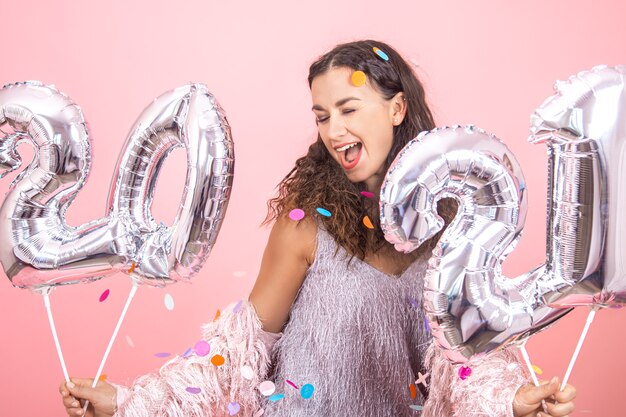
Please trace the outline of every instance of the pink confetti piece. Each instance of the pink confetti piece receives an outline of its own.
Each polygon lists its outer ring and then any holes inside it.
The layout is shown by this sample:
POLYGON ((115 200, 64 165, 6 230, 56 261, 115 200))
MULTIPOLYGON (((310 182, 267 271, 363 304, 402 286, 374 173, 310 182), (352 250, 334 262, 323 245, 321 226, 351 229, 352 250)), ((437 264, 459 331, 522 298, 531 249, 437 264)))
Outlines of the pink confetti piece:
POLYGON ((131 348, 133 348, 135 347, 135 343, 134 342, 130 336, 126 335, 126 337, 125 338, 128 344, 131 348))
POLYGON ((187 386, 186 391, 192 394, 199 394, 201 391, 201 389, 196 387, 188 387, 187 386))
POLYGON ((238 278, 246 277, 247 273, 246 271, 238 270, 233 272, 233 276, 237 277, 238 278))
POLYGON ((360 194, 367 198, 372 198, 374 197, 374 193, 367 191, 361 191, 360 194))
POLYGON ((166 352, 157 352, 159 353, 155 353, 154 356, 160 358, 165 358, 171 356, 171 354, 166 352))
POLYGON ((205 356, 209 354, 210 350, 210 346, 208 342, 202 340, 198 342, 197 342, 195 346, 194 345, 194 350, 198 356, 204 357, 205 356))
POLYGON ((467 379, 471 374, 472 372, 471 368, 470 368, 466 366, 462 366, 461 368, 460 366, 458 373, 459 377, 463 380, 467 379))
POLYGON ((271 381, 264 381, 259 384, 258 388, 261 393, 265 396, 269 396, 273 394, 275 391, 275 384, 271 381))
POLYGON ((298 221, 304 218, 305 217, 305 213, 302 209, 296 208, 289 212, 289 218, 295 221, 298 221))
POLYGON ((110 293, 110 291, 111 290, 107 289, 100 295, 99 300, 101 302, 105 301, 108 297, 110 293))
POLYGON ((296 384, 289 380, 286 380, 286 383, 292 386, 293 388, 298 389, 299 389, 296 384))

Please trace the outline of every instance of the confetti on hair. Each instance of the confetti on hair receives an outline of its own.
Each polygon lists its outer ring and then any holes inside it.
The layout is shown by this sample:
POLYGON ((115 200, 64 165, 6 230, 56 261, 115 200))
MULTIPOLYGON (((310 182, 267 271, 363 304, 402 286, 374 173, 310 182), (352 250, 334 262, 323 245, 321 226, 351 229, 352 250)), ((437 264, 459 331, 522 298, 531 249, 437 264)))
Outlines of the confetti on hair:
POLYGON ((302 209, 298 208, 295 208, 289 212, 289 218, 295 221, 298 221, 304 218, 305 217, 305 213, 302 209))
POLYGON ((472 372, 471 368, 466 366, 463 366, 459 368, 458 373, 459 377, 463 380, 467 379, 471 374, 472 372))
POLYGON ((298 389, 297 385, 291 381, 290 380, 286 380, 286 383, 292 386, 293 388, 298 389))
POLYGON ((285 397, 285 395, 283 394, 274 394, 269 397, 269 401, 276 402, 285 397))
POLYGON ((192 394, 199 394, 201 391, 201 389, 197 387, 188 387, 187 386, 186 391, 192 394))
POLYGON ((229 413, 232 416, 238 413, 239 412, 241 407, 240 407, 239 403, 235 402, 230 402, 227 406, 229 413))
POLYGON ((210 350, 210 346, 208 342, 202 340, 198 342, 194 345, 194 350, 198 356, 203 357, 209 354, 210 350))
POLYGON ((194 349, 190 347, 183 353, 182 357, 185 358, 189 357, 194 351, 194 349))
POLYGON ((423 387, 428 387, 428 382, 427 384, 426 379, 429 375, 429 373, 423 374, 420 372, 418 372, 418 379, 416 379, 415 384, 417 385, 421 384, 425 386, 423 387))
POLYGON ((160 358, 165 358, 171 356, 171 354, 167 352, 157 352, 159 353, 155 353, 154 356, 160 358))
POLYGON ((538 366, 536 365, 532 365, 532 367, 534 371, 537 375, 542 375, 543 373, 542 369, 538 366))
POLYGON ((301 396, 305 399, 309 399, 313 396, 314 390, 314 386, 311 384, 307 384, 303 385, 300 391, 301 396))
POLYGON ((417 390, 415 384, 411 383, 409 386, 410 394, 412 399, 415 399, 417 395, 417 390))
POLYGON ((233 308, 233 313, 235 313, 239 312, 242 306, 243 300, 240 300, 233 308))
POLYGON ((275 391, 275 384, 271 381, 267 381, 267 380, 260 383, 258 388, 262 395, 267 396, 268 396, 272 395, 275 391))
POLYGON ((214 318, 213 321, 215 321, 220 317, 221 313, 219 309, 218 309, 214 318))
POLYGON ((366 81, 366 76, 364 72, 362 71, 355 71, 351 76, 351 82, 355 87, 359 87, 364 85, 366 81))
POLYGON ((134 348, 135 346, 134 342, 130 336, 126 335, 125 338, 127 342, 130 347, 134 348))
POLYGON ((110 293, 110 291, 111 290, 107 289, 100 295, 99 300, 101 302, 105 301, 108 297, 110 293))
POLYGON ((414 308, 419 309, 419 304, 415 298, 411 298, 410 301, 411 304, 414 308))
POLYGON ((417 411, 421 411, 423 410, 423 406, 417 405, 410 405, 410 408, 417 411))
POLYGON ((331 216, 331 212, 326 209, 319 207, 315 210, 320 214, 326 217, 330 217, 331 216))
POLYGON ((372 198, 374 197, 374 193, 367 191, 361 191, 360 194, 367 198, 372 198))
POLYGON ((248 380, 252 380, 254 376, 254 372, 252 368, 250 366, 246 365, 245 365, 241 367, 241 371, 242 377, 248 380))
POLYGON ((373 47, 373 51, 382 59, 385 61, 388 61, 389 59, 388 55, 383 51, 376 47, 373 47))
POLYGON ((428 321, 427 318, 424 318, 424 327, 427 332, 431 332, 431 329, 428 321))
POLYGON ((131 273, 133 273, 136 268, 136 264, 134 261, 131 266, 128 270, 127 272, 130 274, 131 273))
POLYGON ((107 376, 106 374, 102 374, 101 376, 100 374, 99 381, 105 381, 107 380, 107 376))
POLYGON ((222 366, 225 362, 225 361, 224 357, 218 354, 215 354, 211 359, 211 363, 216 366, 222 366))
POLYGON ((170 293, 166 293, 164 297, 164 303, 167 310, 172 311, 174 308, 174 300, 170 293))
POLYGON ((371 220, 366 214, 363 219, 363 223, 366 227, 370 229, 374 229, 374 225, 373 225, 371 220))

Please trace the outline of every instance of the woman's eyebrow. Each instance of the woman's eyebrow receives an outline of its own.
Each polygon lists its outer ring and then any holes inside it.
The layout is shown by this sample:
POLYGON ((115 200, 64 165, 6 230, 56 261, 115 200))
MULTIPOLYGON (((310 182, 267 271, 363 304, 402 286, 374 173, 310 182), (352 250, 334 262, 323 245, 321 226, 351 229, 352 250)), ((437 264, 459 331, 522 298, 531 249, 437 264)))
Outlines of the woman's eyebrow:
MULTIPOLYGON (((347 97, 337 101, 335 104, 336 107, 338 107, 352 100, 360 100, 359 98, 355 97, 347 97)), ((317 110, 322 111, 324 110, 321 106, 317 105, 312 106, 312 110, 317 110)))

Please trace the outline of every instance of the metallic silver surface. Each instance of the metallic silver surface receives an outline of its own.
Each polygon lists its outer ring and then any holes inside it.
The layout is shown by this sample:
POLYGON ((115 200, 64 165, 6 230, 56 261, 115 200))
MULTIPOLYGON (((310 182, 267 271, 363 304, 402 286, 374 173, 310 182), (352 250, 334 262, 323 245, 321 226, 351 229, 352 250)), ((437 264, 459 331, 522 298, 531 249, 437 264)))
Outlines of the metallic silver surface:
POLYGON ((111 273, 131 270, 138 281, 158 285, 192 277, 206 259, 218 233, 228 203, 234 167, 233 144, 224 112, 204 85, 192 84, 168 92, 159 97, 140 115, 127 140, 118 162, 111 188, 106 216, 75 228, 66 224, 64 214, 86 181, 91 163, 91 150, 88 130, 79 107, 52 86, 45 86, 37 81, 6 85, 0 92, 0 126, 13 130, 0 137, 0 178, 22 164, 15 147, 22 141, 30 142, 35 149, 35 159, 13 182, 0 210, 0 262, 14 286, 46 291, 54 286, 94 280, 111 273), (184 193, 174 224, 170 227, 155 223, 149 210, 159 170, 168 154, 177 147, 184 147, 187 154, 187 173, 184 193))

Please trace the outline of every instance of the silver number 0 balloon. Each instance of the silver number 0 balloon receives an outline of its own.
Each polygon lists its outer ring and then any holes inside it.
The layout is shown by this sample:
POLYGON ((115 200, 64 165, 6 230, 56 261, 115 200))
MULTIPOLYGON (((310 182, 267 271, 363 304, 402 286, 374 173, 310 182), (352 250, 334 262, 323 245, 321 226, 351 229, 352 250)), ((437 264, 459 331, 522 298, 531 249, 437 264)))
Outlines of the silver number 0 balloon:
POLYGON ((0 138, 0 176, 19 168, 21 161, 15 149, 20 141, 30 141, 36 152, 34 160, 13 182, 0 210, 0 262, 14 286, 33 289, 48 289, 53 286, 93 280, 116 271, 133 269, 133 276, 143 282, 158 285, 189 278, 200 269, 216 239, 229 200, 234 168, 234 152, 230 129, 222 109, 204 85, 194 84, 181 87, 163 94, 144 110, 131 130, 117 164, 105 217, 76 228, 66 225, 64 214, 86 181, 91 163, 91 149, 87 127, 79 107, 53 87, 34 82, 6 85, 0 92, 0 128, 7 125, 13 130, 0 138), (186 181, 181 203, 173 225, 169 227, 155 223, 150 211, 155 186, 159 171, 167 155, 179 146, 185 148, 187 159, 186 181))

